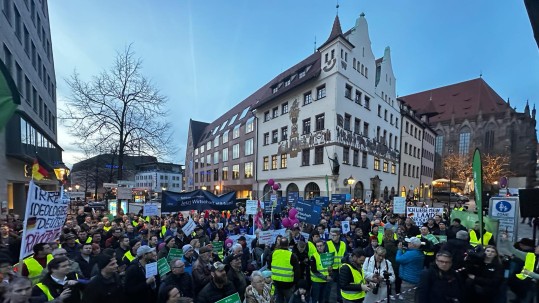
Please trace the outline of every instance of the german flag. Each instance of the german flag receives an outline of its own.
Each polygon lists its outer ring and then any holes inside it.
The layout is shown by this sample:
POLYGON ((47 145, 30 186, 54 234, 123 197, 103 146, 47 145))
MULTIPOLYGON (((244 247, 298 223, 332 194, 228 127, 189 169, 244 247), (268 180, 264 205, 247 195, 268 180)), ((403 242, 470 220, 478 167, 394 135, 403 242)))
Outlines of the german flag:
POLYGON ((32 178, 37 180, 41 180, 44 178, 49 176, 49 174, 47 170, 41 165, 39 163, 37 159, 35 159, 32 168, 32 178))

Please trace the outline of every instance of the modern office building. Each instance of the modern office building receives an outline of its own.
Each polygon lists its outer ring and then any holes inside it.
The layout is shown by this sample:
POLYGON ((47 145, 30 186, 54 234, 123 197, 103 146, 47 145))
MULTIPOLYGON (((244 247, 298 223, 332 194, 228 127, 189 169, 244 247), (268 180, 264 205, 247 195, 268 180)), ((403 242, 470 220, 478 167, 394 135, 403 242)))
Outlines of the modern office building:
POLYGON ((535 106, 532 111, 527 103, 523 112, 518 112, 516 108, 512 108, 509 99, 505 101, 487 84, 482 77, 471 80, 425 91, 402 97, 402 99, 419 113, 434 112, 439 114, 430 119, 429 124, 436 132, 435 168, 434 179, 450 177, 442 170, 444 157, 452 153, 463 155, 471 155, 477 147, 483 153, 509 156, 509 168, 512 173, 509 177, 509 187, 524 188, 530 188, 536 185, 537 138, 536 131, 536 113, 535 106))
POLYGON ((9 208, 20 214, 24 214, 27 188, 30 178, 31 166, 35 158, 49 171, 50 178, 36 182, 43 188, 47 190, 56 190, 58 184, 53 169, 62 165, 62 150, 57 141, 57 120, 56 83, 47 1, 43 0, 2 0, 0 19, 0 59, 9 71, 16 85, 21 98, 20 104, 4 130, 0 134, 0 201, 8 201, 9 208))
POLYGON ((135 180, 135 186, 138 191, 145 191, 153 193, 159 193, 165 190, 175 192, 179 192, 183 191, 183 186, 182 182, 183 178, 183 172, 182 165, 179 164, 156 162, 155 162, 141 164, 136 166, 137 171, 134 178, 135 180))

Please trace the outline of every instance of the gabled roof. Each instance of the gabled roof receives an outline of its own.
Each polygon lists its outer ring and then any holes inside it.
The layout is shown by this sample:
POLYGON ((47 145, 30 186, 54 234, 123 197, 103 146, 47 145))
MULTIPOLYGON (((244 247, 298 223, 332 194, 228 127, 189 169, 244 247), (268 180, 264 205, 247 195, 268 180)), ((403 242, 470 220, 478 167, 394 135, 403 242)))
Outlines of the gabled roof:
POLYGON ((430 119, 431 123, 453 119, 453 113, 455 119, 461 119, 475 117, 480 111, 485 115, 505 112, 508 110, 514 111, 482 78, 475 79, 434 89, 402 97, 401 98, 415 110, 425 114, 436 112, 439 114, 430 119))
POLYGON ((342 38, 344 42, 346 42, 349 46, 353 48, 354 46, 353 44, 349 42, 343 34, 340 22, 338 15, 336 15, 332 28, 330 35, 328 38, 318 49, 319 50, 331 42, 340 37, 342 38))

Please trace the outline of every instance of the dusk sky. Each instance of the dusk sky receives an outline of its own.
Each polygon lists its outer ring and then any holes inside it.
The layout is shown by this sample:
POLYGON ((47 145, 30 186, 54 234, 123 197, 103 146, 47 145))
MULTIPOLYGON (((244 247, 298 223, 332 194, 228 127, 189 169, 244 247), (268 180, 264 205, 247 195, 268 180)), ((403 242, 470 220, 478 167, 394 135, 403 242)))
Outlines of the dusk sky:
MULTIPOLYGON (((65 81, 75 70, 86 80, 110 67, 116 53, 132 42, 137 57, 143 58, 143 72, 168 99, 170 110, 169 119, 173 124, 174 143, 179 149, 179 153, 163 160, 184 164, 189 118, 210 123, 283 71, 302 60, 313 52, 315 39, 318 47, 328 38, 336 12, 336 1, 320 0, 286 0, 258 1, 252 0, 216 1, 129 1, 125 0, 63 1, 48 1, 57 84, 59 109, 70 93, 65 81)), ((366 14, 373 51, 376 57, 381 57, 386 46, 390 46, 394 72, 397 79, 397 95, 402 96, 476 78, 481 74, 487 83, 505 100, 509 98, 521 113, 528 99, 532 106, 539 105, 539 53, 523 1, 494 1, 370 0, 362 1, 340 0, 338 12, 343 31, 350 29, 362 11, 366 14)), ((74 140, 59 122, 59 143, 64 150, 64 161, 69 165, 79 161, 74 140)))

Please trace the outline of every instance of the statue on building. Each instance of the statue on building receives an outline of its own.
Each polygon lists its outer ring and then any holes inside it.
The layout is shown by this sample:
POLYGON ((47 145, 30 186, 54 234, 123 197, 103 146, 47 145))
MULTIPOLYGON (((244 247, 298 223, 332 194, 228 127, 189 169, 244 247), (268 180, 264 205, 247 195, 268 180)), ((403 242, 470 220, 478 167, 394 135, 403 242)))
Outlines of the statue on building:
POLYGON ((334 153, 334 158, 332 158, 328 156, 328 159, 331 161, 330 164, 332 171, 332 175, 339 175, 340 164, 339 163, 337 153, 334 153))

